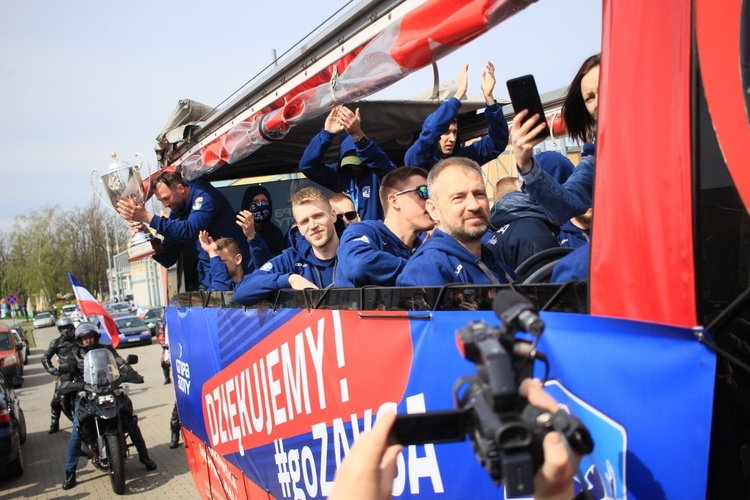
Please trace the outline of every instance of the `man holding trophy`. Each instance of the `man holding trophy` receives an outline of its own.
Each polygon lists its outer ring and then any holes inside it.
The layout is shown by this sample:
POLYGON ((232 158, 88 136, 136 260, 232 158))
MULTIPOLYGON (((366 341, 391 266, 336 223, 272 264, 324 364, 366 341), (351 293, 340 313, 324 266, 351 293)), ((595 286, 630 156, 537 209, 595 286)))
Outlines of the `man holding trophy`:
MULTIPOLYGON (((165 267, 170 267, 176 263, 186 245, 192 249, 197 261, 197 279, 189 279, 191 265, 185 265, 186 281, 188 290, 196 288, 195 284, 196 280, 201 288, 207 289, 210 285, 210 261, 208 255, 201 247, 198 237, 200 230, 206 230, 213 239, 228 237, 234 238, 240 245, 246 267, 250 270, 255 269, 247 240, 244 236, 241 228, 236 224, 234 212, 227 198, 209 183, 199 179, 187 183, 178 172, 162 171, 151 179, 150 190, 163 205, 170 210, 169 216, 165 217, 153 214, 147 211, 142 199, 134 196, 120 198, 115 205, 120 215, 130 221, 142 223, 132 227, 131 231, 148 233, 150 228, 163 237, 163 250, 152 255, 155 260, 165 267)), ((261 265, 270 258, 270 253, 263 262, 257 264, 261 265)))

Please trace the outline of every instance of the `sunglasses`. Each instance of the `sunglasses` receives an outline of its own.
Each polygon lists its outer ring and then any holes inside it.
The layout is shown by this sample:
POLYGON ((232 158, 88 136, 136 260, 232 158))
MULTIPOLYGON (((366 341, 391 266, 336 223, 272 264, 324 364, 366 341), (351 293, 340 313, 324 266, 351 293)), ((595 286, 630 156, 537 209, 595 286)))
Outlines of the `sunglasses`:
POLYGON ((407 193, 416 191, 419 197, 423 199, 428 199, 428 189, 427 185, 420 185, 398 192, 394 193, 395 196, 401 195, 407 193))
POLYGON ((350 211, 342 214, 347 220, 351 221, 355 220, 358 216, 358 215, 357 211, 350 211))

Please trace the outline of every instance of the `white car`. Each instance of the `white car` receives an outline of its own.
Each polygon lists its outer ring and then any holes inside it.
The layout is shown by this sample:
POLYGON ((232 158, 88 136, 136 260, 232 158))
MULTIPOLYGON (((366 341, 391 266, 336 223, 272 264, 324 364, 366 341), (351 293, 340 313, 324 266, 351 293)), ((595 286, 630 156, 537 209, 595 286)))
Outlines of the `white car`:
POLYGON ((52 326, 55 326, 55 321, 54 317, 51 313, 47 312, 41 312, 43 313, 38 313, 35 317, 33 321, 33 327, 34 329, 52 326))
POLYGON ((63 305, 61 311, 61 315, 66 316, 70 316, 75 312, 77 311, 77 306, 78 305, 74 304, 63 305))

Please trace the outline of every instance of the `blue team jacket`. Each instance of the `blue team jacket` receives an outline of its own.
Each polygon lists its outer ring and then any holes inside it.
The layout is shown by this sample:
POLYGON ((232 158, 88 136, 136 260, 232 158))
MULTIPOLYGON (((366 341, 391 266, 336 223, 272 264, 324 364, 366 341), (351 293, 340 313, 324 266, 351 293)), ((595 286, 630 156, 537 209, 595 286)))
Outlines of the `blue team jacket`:
MULTIPOLYGON (((352 225, 344 232, 338 249, 337 256, 341 265, 336 276, 335 287, 359 287, 368 285, 395 286, 397 276, 401 273, 411 255, 413 250, 407 247, 393 232, 388 229, 382 221, 363 221, 352 225)), ((415 244, 419 246, 419 238, 415 244)))
POLYGON ((590 231, 582 229, 574 225, 571 221, 568 221, 560 227, 559 242, 560 246, 565 247, 578 248, 590 242, 590 231))
POLYGON ((571 218, 585 213, 592 205, 595 165, 595 154, 587 147, 588 152, 586 156, 582 156, 581 160, 568 179, 561 185, 551 176, 543 170, 538 160, 534 157, 532 168, 526 173, 520 175, 523 191, 529 194, 532 200, 540 205, 553 223, 560 226, 571 218))
MULTIPOLYGON (((397 286, 440 286, 451 283, 494 284, 477 265, 477 258, 456 240, 437 228, 430 238, 422 244, 406 265, 396 281, 397 286)), ((504 270, 515 280, 516 276, 511 269, 496 260, 486 246, 482 245, 481 261, 492 271, 499 283, 504 284, 508 283, 504 270)))
MULTIPOLYGON (((234 300, 246 306, 253 305, 265 299, 271 292, 290 287, 289 280, 289 274, 298 274, 315 284, 321 289, 325 288, 333 284, 337 267, 337 258, 322 260, 316 257, 311 246, 295 226, 290 232, 290 247, 286 248, 281 254, 271 259, 258 269, 244 277, 234 288, 234 300)), ((337 231, 341 228, 337 224, 337 231)))
POLYGON ((210 287, 210 266, 208 254, 202 249, 198 240, 198 233, 202 230, 206 230, 214 240, 224 237, 232 237, 239 243, 243 256, 243 261, 249 265, 252 261, 248 243, 240 227, 236 224, 235 213, 226 197, 206 181, 197 180, 186 183, 190 190, 188 199, 183 210, 179 212, 172 210, 168 218, 155 215, 149 226, 164 237, 165 252, 153 256, 155 260, 165 267, 170 267, 175 264, 185 244, 192 246, 198 260, 198 274, 201 284, 206 288, 210 287))
POLYGON ((361 149, 356 146, 350 135, 343 135, 341 142, 339 159, 353 151, 357 154, 363 164, 369 168, 369 172, 364 174, 360 179, 354 179, 349 168, 339 168, 339 162, 326 165, 323 161, 324 154, 331 145, 334 135, 323 129, 312 140, 304 152, 299 165, 300 172, 313 181, 333 191, 349 195, 355 202, 355 206, 362 220, 379 220, 383 218, 384 214, 379 198, 379 189, 382 177, 398 167, 388 157, 372 140, 368 139, 365 146, 361 149))
MULTIPOLYGON (((230 275, 227 267, 220 257, 210 257, 210 283, 209 290, 218 291, 229 291, 234 289, 235 285, 230 275)), ((243 262, 243 273, 247 274, 262 266, 271 258, 271 254, 263 238, 256 234, 255 238, 247 241, 250 247, 252 258, 250 264, 243 262)))
MULTIPOLYGON (((420 135, 413 145, 406 152, 404 162, 405 166, 418 166, 429 170, 438 162, 444 158, 439 148, 440 137, 447 132, 453 119, 458 115, 461 103, 457 98, 453 97, 442 103, 439 108, 425 119, 420 135)), ((467 146, 460 146, 457 139, 457 144, 450 156, 467 157, 482 165, 498 157, 505 149, 508 143, 509 135, 509 128, 500 105, 496 103, 486 107, 484 114, 488 127, 488 134, 481 139, 467 146)))

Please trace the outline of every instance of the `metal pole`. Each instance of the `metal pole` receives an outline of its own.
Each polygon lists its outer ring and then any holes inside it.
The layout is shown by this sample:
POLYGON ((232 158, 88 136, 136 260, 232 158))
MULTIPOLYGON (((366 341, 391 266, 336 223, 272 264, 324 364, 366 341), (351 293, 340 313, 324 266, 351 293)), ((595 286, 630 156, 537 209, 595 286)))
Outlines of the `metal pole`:
POLYGON ((105 235, 107 256, 108 274, 108 290, 110 301, 114 302, 113 301, 113 272, 111 258, 111 248, 109 236, 109 227, 105 225, 105 235))
POLYGON ((116 294, 116 301, 121 301, 121 287, 118 262, 119 247, 119 243, 116 232, 114 232, 115 248, 114 258, 113 258, 115 278, 116 294))

